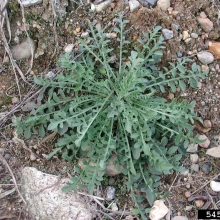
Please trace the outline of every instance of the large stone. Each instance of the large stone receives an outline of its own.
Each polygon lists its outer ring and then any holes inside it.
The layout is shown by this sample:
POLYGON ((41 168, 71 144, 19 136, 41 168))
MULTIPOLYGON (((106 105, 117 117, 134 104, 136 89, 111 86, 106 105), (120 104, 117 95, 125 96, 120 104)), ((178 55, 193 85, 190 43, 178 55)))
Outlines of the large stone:
POLYGON ((85 208, 85 206, 80 199, 79 195, 72 192, 66 193, 62 192, 61 190, 66 184, 69 180, 67 179, 61 179, 57 176, 52 175, 44 173, 32 167, 25 167, 22 171, 22 184, 21 191, 27 203, 27 207, 30 213, 34 219, 38 220, 70 220, 74 219, 81 220, 91 220, 92 216, 90 212, 85 208))
POLYGON ((34 41, 32 39, 28 38, 26 40, 21 43, 17 45, 12 47, 11 50, 12 55, 14 59, 19 60, 26 59, 24 58, 29 58, 32 54, 33 52, 34 54, 35 46, 34 41))

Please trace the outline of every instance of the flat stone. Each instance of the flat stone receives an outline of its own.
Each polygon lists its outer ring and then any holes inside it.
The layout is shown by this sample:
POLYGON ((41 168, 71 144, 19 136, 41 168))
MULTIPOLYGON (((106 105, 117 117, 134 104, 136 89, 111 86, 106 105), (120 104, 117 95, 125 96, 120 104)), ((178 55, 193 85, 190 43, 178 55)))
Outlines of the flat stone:
POLYGON ((192 163, 191 168, 194 172, 198 172, 199 170, 199 165, 197 164, 193 164, 192 163))
POLYGON ((26 40, 21 43, 17 45, 12 47, 11 50, 13 58, 17 60, 21 60, 27 58, 28 58, 32 55, 32 51, 34 54, 35 49, 35 45, 33 40, 29 38, 26 39, 26 40))
POLYGON ((92 214, 86 209, 86 205, 81 202, 79 195, 72 192, 66 193, 62 192, 62 188, 66 185, 69 180, 67 179, 61 179, 57 176, 52 175, 44 173, 32 167, 25 167, 22 171, 22 177, 21 192, 27 203, 27 207, 30 213, 34 219, 49 220, 60 220, 64 219, 67 220, 76 219, 76 215, 78 220, 92 220, 92 214))
POLYGON ((129 7, 131 12, 133 12, 137 10, 139 8, 140 4, 137 0, 130 0, 129 3, 129 7))
POLYGON ((168 29, 162 29, 162 33, 164 37, 166 40, 174 38, 173 37, 173 31, 172 31, 168 29))
POLYGON ((199 38, 198 37, 198 34, 194 33, 191 33, 191 37, 195 39, 199 38))
POLYGON ((42 0, 21 0, 21 2, 24 7, 28 7, 33 6, 39 4, 40 4, 44 1, 42 0))
POLYGON ((189 145, 186 151, 190 153, 194 153, 198 151, 198 144, 189 144, 189 145))
POLYGON ((205 65, 212 63, 214 60, 214 55, 213 57, 212 53, 206 51, 202 51, 202 52, 197 53, 197 58, 198 56, 199 61, 205 65))
POLYGON ((158 0, 140 0, 141 3, 145 6, 151 8, 151 7, 155 7, 157 3, 158 0))
POLYGON ((170 0, 158 0, 157 5, 157 7, 164 11, 166 11, 170 6, 170 0))

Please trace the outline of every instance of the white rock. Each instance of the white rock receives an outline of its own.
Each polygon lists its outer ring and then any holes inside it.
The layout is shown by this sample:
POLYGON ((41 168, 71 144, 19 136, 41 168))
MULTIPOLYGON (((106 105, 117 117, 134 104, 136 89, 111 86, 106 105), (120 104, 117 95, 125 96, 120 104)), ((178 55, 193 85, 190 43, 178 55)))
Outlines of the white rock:
POLYGON ((168 208, 167 208, 162 200, 156 200, 153 205, 153 206, 150 211, 149 216, 151 220, 159 220, 163 218, 168 212, 169 211, 168 208))
POLYGON ((198 34, 194 33, 191 33, 191 37, 195 39, 199 38, 198 37, 198 34))
POLYGON ((81 35, 82 38, 88 38, 89 37, 89 33, 87 32, 83 32, 81 35))
POLYGON ((111 1, 112 0, 106 0, 103 2, 99 3, 99 2, 96 4, 91 4, 91 9, 94 10, 94 8, 96 12, 100 12, 104 10, 110 5, 111 1))
POLYGON ((170 6, 170 0, 158 0, 157 5, 157 7, 164 11, 166 11, 170 6))
POLYGON ((64 49, 65 53, 69 53, 73 50, 74 44, 69 44, 66 46, 65 47, 64 49))
POLYGON ((211 189, 216 192, 220 192, 220 182, 212 181, 211 180, 210 185, 211 189))
POLYGON ((33 51, 34 54, 35 49, 35 45, 33 40, 29 38, 28 38, 20 44, 17 45, 12 47, 11 50, 13 58, 17 60, 21 60, 27 58, 29 58, 31 55, 33 51))
POLYGON ((186 152, 193 153, 197 152, 198 150, 198 144, 189 144, 188 148, 187 148, 186 152))
POLYGON ((118 211, 119 210, 117 204, 116 203, 112 203, 111 208, 113 212, 116 211, 118 211))
POLYGON ((92 216, 90 212, 86 209, 86 205, 81 202, 79 195, 72 192, 64 193, 61 189, 65 186, 69 179, 61 179, 57 176, 52 175, 44 173, 32 167, 25 167, 22 171, 22 177, 21 192, 24 198, 27 203, 27 207, 33 219, 52 220, 59 220, 66 219, 64 220, 76 219, 76 215, 78 220, 91 220, 92 216))
POLYGON ((214 60, 214 55, 213 57, 212 53, 206 51, 202 51, 202 52, 197 53, 197 58, 198 56, 199 61, 206 65, 212 63, 214 60))
POLYGON ((197 163, 199 159, 198 155, 196 154, 190 154, 190 161, 193 163, 197 163))
POLYGON ((137 0, 130 0, 129 3, 130 11, 133 12, 139 8, 140 4, 137 0))
POLYGON ((40 0, 21 0, 22 5, 25 7, 34 6, 32 5, 40 4, 44 1, 40 0))
POLYGON ((171 219, 173 220, 187 220, 189 219, 185 216, 175 216, 175 217, 171 219))
POLYGON ((118 35, 114 32, 110 33, 106 33, 106 38, 110 38, 110 39, 118 37, 116 36, 118 35))

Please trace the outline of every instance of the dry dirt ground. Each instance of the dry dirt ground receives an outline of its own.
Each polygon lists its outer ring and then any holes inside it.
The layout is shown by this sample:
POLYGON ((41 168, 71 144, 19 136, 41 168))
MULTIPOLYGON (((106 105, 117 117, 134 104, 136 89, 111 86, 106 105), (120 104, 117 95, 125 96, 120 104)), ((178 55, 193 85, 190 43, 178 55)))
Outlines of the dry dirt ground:
MULTIPOLYGON (((114 20, 118 12, 123 13, 126 19, 130 20, 129 29, 129 38, 134 41, 141 36, 142 31, 147 31, 158 25, 173 30, 174 38, 166 41, 166 47, 161 65, 166 66, 169 61, 174 61, 177 57, 177 52, 181 52, 186 57, 193 59, 197 64, 201 65, 194 54, 196 50, 207 50, 206 39, 220 41, 220 28, 218 24, 220 4, 217 0, 171 0, 171 6, 176 13, 170 13, 166 11, 162 11, 157 8, 149 9, 141 6, 137 11, 131 13, 127 4, 122 0, 115 1, 105 10, 99 13, 90 12, 90 4, 80 1, 73 1, 61 0, 61 5, 55 17, 52 8, 51 1, 45 0, 41 4, 24 9, 24 18, 22 14, 22 9, 16 0, 11 0, 7 6, 12 37, 9 46, 17 45, 16 40, 21 41, 26 38, 23 24, 25 20, 27 32, 34 41, 36 48, 32 70, 26 74, 27 83, 23 81, 18 72, 14 73, 2 41, 0 41, 0 113, 8 112, 18 104, 19 93, 16 82, 17 75, 22 98, 35 92, 29 93, 34 75, 43 75, 56 68, 56 61, 64 51, 65 45, 74 44, 74 49, 77 53, 77 41, 76 37, 80 37, 82 32, 88 31, 87 19, 99 25, 107 31, 111 31, 114 20), (196 18, 202 10, 206 13, 214 25, 214 29, 208 34, 203 32, 196 20, 196 18), (199 38, 188 43, 179 39, 179 35, 185 30, 199 34, 199 38), (178 31, 173 28, 172 23, 180 26, 178 31), (61 9, 66 10, 65 15, 61 9)), ((172 212, 172 216, 183 215, 191 219, 197 219, 197 210, 202 207, 220 209, 220 194, 211 191, 208 182, 220 173, 220 164, 218 160, 206 155, 203 149, 198 150, 200 168, 205 164, 209 165, 211 171, 205 175, 201 168, 198 173, 190 170, 191 163, 188 156, 184 157, 183 164, 191 172, 191 177, 178 174, 169 175, 163 178, 162 187, 164 191, 170 190, 170 195, 166 202, 172 212), (185 195, 189 191, 192 195, 190 202, 185 195), (186 210, 187 205, 191 207, 188 212, 186 210), (201 207, 197 204, 199 200, 201 207)), ((20 181, 20 169, 25 166, 32 166, 49 173, 66 176, 72 172, 73 164, 68 163, 57 157, 49 161, 44 158, 52 149, 56 136, 48 142, 40 139, 29 140, 26 145, 33 146, 32 150, 38 158, 30 159, 30 152, 13 141, 14 129, 11 125, 13 116, 27 114, 19 108, 2 124, 0 130, 0 153, 7 162, 19 187, 20 181)), ((205 80, 201 81, 201 88, 195 89, 189 89, 183 94, 177 93, 173 95, 178 98, 196 101, 196 112, 203 120, 207 119, 212 122, 212 129, 206 134, 211 141, 212 146, 216 145, 220 138, 220 72, 218 67, 219 59, 208 65, 211 71, 205 80)), ((19 195, 15 191, 0 199, 0 219, 31 219, 19 195)), ((7 166, 0 160, 0 194, 15 188, 12 177, 7 166)), ((119 208, 122 211, 127 198, 123 202, 124 187, 119 178, 115 178, 116 196, 119 208)), ((15 62, 24 74, 29 68, 31 63, 30 58, 15 62)), ((9 37, 5 26, 4 28, 6 37, 9 37)), ((127 207, 132 209, 132 203, 128 203, 127 207)), ((107 179, 105 185, 109 184, 107 179)))

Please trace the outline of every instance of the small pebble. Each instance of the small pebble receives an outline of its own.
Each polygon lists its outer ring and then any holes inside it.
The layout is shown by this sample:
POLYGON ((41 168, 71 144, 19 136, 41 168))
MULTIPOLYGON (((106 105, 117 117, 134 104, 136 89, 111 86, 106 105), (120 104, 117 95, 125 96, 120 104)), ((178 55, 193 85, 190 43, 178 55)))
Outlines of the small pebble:
POLYGON ((129 7, 131 12, 133 12, 137 10, 139 8, 140 4, 137 0, 130 0, 129 3, 129 7))
POLYGON ((199 170, 199 165, 197 164, 193 164, 192 163, 191 168, 194 172, 198 172, 199 170))
POLYGON ((87 32, 83 32, 81 35, 82 38, 88 38, 89 37, 89 33, 87 32))
POLYGON ((177 30, 179 30, 179 26, 176 24, 172 24, 172 27, 176 29, 177 30))
POLYGON ((210 185, 211 189, 215 192, 220 192, 220 182, 217 182, 212 180, 210 183, 210 185))
POLYGON ((64 51, 67 53, 69 53, 73 50, 74 44, 67 44, 69 45, 65 46, 64 51))
POLYGON ((199 135, 198 138, 200 140, 206 140, 204 142, 200 143, 199 144, 200 147, 204 148, 208 148, 210 144, 210 141, 206 135, 199 135))
POLYGON ((190 189, 191 185, 190 187, 190 184, 186 184, 186 188, 189 189, 190 189))
POLYGON ((210 68, 206 65, 201 65, 201 71, 204 72, 210 68))
POLYGON ((107 193, 106 200, 108 200, 109 201, 114 199, 115 195, 115 191, 116 191, 114 187, 108 187, 107 189, 107 193))
POLYGON ((210 120, 204 120, 204 122, 203 123, 205 128, 211 128, 212 126, 212 124, 210 120))
POLYGON ((109 185, 113 185, 115 182, 115 178, 110 178, 109 181, 109 185))
POLYGON ((202 167, 202 171, 206 174, 209 174, 210 172, 210 166, 208 164, 204 164, 202 167))
POLYGON ((118 207, 116 203, 112 203, 111 208, 113 212, 116 211, 118 211, 118 207))
POLYGON ((13 97, 12 100, 12 104, 16 104, 20 101, 19 100, 17 97, 13 97))
POLYGON ((31 161, 35 161, 36 160, 36 156, 35 155, 31 153, 30 158, 31 161))
POLYGON ((183 31, 182 34, 182 39, 185 40, 191 36, 189 34, 188 31, 183 31))
POLYGON ((214 60, 214 55, 213 57, 212 53, 206 51, 202 51, 202 52, 197 53, 197 57, 201 63, 203 63, 205 65, 212 63, 214 60))
POLYGON ((172 39, 174 35, 173 36, 173 31, 172 31, 168 29, 163 29, 162 31, 163 35, 166 40, 171 39, 172 39))
POLYGON ((187 38, 185 41, 185 43, 189 43, 192 39, 193 38, 187 38))
POLYGON ((189 212, 192 211, 193 207, 194 206, 186 206, 185 211, 189 212))
POLYGON ((101 2, 98 4, 93 5, 95 4, 91 4, 91 10, 93 11, 100 12, 104 10, 109 6, 110 6, 111 2, 111 0, 106 0, 103 2, 101 2))
POLYGON ((195 200, 195 204, 197 208, 201 208, 204 204, 204 201, 200 199, 199 200, 195 200))
POLYGON ((188 198, 191 196, 191 192, 187 191, 185 193, 185 197, 188 198))
POLYGON ((184 55, 180 52, 177 52, 177 57, 180 58, 184 55))
POLYGON ((112 38, 110 39, 115 38, 117 37, 117 34, 113 32, 114 33, 106 33, 106 38, 112 38))
POLYGON ((189 144, 189 145, 186 151, 190 153, 194 153, 198 151, 198 144, 189 144))
POLYGON ((5 159, 8 160, 12 157, 11 156, 9 153, 6 153, 4 156, 5 159))
POLYGON ((79 25, 76 29, 76 31, 78 34, 81 30, 81 27, 79 25))
POLYGON ((198 34, 194 33, 191 33, 191 37, 195 39, 199 38, 198 37, 198 34))
POLYGON ((198 155, 196 154, 190 154, 190 161, 193 163, 197 163, 199 159, 198 155))
POLYGON ((169 93, 168 95, 168 99, 172 100, 173 98, 174 100, 174 94, 173 93, 169 93))

